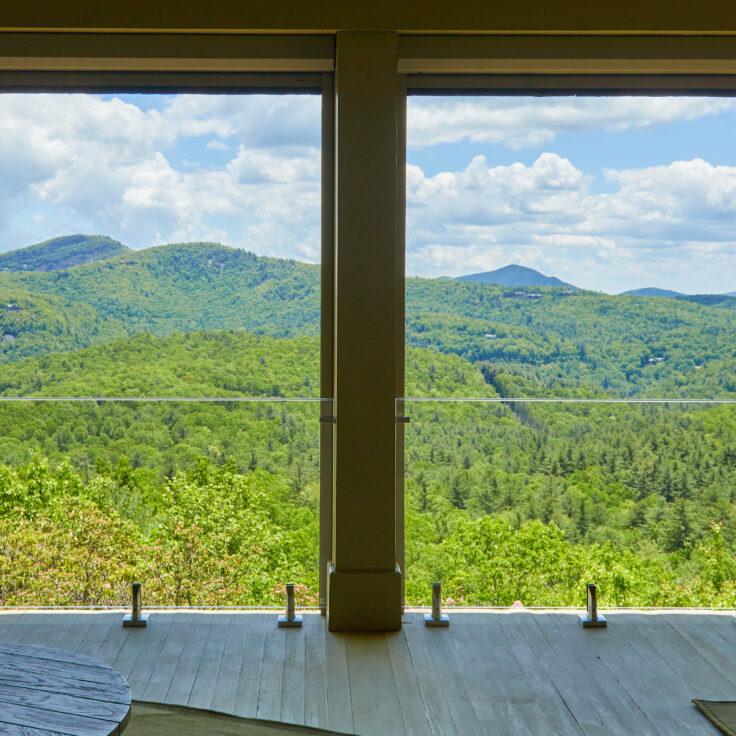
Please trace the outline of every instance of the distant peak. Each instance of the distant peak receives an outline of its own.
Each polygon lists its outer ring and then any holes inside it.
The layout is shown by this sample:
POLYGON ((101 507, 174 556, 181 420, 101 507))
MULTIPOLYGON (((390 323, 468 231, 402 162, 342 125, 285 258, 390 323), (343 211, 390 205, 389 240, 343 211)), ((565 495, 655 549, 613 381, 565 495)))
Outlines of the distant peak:
POLYGON ((653 287, 646 287, 638 289, 625 291, 621 295, 643 296, 654 297, 673 298, 683 296, 685 296, 680 292, 653 287))
POLYGON ((456 280, 466 282, 492 284, 506 286, 543 286, 554 287, 559 286, 572 287, 572 285, 552 276, 547 276, 533 269, 516 264, 511 264, 492 271, 472 274, 459 277, 456 280))

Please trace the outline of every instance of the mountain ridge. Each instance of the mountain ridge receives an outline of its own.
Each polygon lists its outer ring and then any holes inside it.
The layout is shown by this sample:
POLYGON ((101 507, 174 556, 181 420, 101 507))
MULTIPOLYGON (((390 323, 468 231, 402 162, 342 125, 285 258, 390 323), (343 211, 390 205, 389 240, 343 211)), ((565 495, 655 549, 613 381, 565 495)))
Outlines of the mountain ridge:
POLYGON ((620 293, 619 295, 659 297, 668 298, 675 298, 685 296, 682 292, 678 292, 673 290, 663 289, 656 287, 644 287, 638 289, 628 290, 620 293))
MULTIPOLYGON (((529 287, 540 294, 522 300, 514 287, 445 279, 406 279, 406 345, 457 355, 477 365, 487 364, 489 379, 499 371, 515 375, 508 396, 525 390, 519 382, 534 378, 536 390, 602 391, 622 396, 639 395, 648 391, 680 392, 684 375, 699 385, 708 378, 708 394, 736 391, 731 369, 715 369, 715 362, 729 360, 736 342, 735 299, 727 296, 698 295, 674 299, 618 296, 577 289, 529 287)), ((288 338, 320 335, 321 266, 267 257, 212 243, 187 243, 127 251, 118 256, 57 271, 0 271, 0 364, 54 352, 67 352, 144 332, 160 338, 181 332, 225 330, 288 338)))
POLYGON ((464 282, 492 284, 504 286, 516 286, 520 287, 535 286, 556 287, 561 286, 575 288, 570 284, 562 281, 556 277, 546 276, 537 270, 515 264, 510 264, 501 268, 491 271, 465 275, 456 278, 455 280, 464 282))
POLYGON ((74 234, 52 238, 39 243, 0 253, 0 271, 57 271, 84 264, 107 259, 133 251, 122 243, 106 236, 95 235, 74 234))

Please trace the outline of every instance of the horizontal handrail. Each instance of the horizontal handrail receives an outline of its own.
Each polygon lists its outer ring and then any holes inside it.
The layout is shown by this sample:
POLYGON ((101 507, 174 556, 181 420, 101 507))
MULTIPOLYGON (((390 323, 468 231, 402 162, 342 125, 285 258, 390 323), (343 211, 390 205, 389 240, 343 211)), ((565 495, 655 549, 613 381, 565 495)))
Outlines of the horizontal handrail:
POLYGON ((686 404, 736 404, 736 399, 696 398, 561 398, 497 397, 406 397, 396 400, 404 402, 428 403, 560 403, 577 404, 581 403, 602 404, 671 404, 675 403, 686 404))
POLYGON ((132 402, 158 402, 162 403, 191 402, 223 403, 227 402, 252 403, 316 403, 333 402, 332 398, 292 397, 107 397, 103 396, 91 397, 19 396, 0 396, 0 402, 132 402))

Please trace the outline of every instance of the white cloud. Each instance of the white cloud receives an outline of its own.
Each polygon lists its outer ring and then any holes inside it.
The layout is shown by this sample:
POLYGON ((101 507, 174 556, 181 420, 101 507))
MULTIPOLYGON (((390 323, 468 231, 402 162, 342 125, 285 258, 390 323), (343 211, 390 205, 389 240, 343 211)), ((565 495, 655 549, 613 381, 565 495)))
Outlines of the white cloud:
POLYGON ((500 143, 514 149, 540 146, 553 140, 557 134, 604 128, 611 131, 618 131, 634 128, 643 129, 677 121, 687 121, 734 109, 736 102, 728 98, 661 97, 610 97, 601 102, 601 98, 556 98, 512 97, 464 98, 410 97, 408 108, 408 146, 415 148, 465 141, 480 143, 500 143))
POLYGON ((482 156, 475 157, 463 172, 443 172, 427 178, 417 166, 407 167, 407 263, 410 274, 431 276, 454 275, 495 269, 510 263, 519 263, 585 287, 616 291, 653 284, 685 291, 730 291, 736 289, 736 227, 732 219, 736 208, 736 167, 714 166, 702 160, 676 161, 670 165, 605 172, 615 191, 599 193, 592 191, 591 180, 567 160, 551 153, 544 153, 530 167, 519 163, 491 168, 482 156))
POLYGON ((3 232, 2 251, 72 231, 107 234, 137 248, 164 242, 211 239, 263 253, 314 260, 319 250, 320 99, 302 96, 173 95, 153 106, 120 99, 88 95, 7 94, 0 97, 0 226, 3 232), (45 221, 40 222, 22 213, 43 201, 45 221), (211 149, 231 152, 229 162, 209 162, 211 149))
MULTIPOLYGON (((320 251, 320 99, 298 96, 174 95, 152 105, 90 95, 6 95, 0 96, 0 249, 5 250, 71 232, 105 233, 135 247, 189 240, 213 240, 267 254, 316 261, 320 251)), ((579 285, 613 291, 652 284, 687 291, 734 290, 736 168, 696 159, 659 166, 607 170, 603 187, 563 156, 545 151, 532 163, 491 166, 483 156, 474 156, 466 166, 428 176, 419 166, 407 166, 407 266, 412 275, 459 275, 518 262, 579 285)), ((732 108, 730 99, 646 98, 566 99, 509 98, 444 100, 411 98, 409 140, 416 147, 454 141, 501 142, 518 147, 550 141, 556 134, 605 127, 613 131, 694 119, 732 108)))

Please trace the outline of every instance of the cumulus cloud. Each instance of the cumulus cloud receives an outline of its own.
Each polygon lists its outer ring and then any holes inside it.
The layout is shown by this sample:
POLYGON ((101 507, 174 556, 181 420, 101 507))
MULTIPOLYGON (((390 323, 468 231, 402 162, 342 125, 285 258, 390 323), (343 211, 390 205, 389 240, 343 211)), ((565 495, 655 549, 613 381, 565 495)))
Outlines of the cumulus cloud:
MULTIPOLYGON (((316 262, 320 248, 320 99, 302 96, 171 95, 142 103, 141 98, 86 95, 0 95, 0 251, 70 232, 104 233, 138 248, 166 242, 212 240, 266 254, 316 262)), ((736 208, 736 168, 696 159, 666 165, 591 172, 582 170, 565 157, 547 150, 531 162, 492 166, 484 156, 467 157, 467 147, 460 146, 462 163, 430 176, 417 166, 407 166, 407 267, 414 276, 460 275, 520 263, 585 287, 614 291, 649 285, 688 291, 735 291, 736 235, 732 223, 736 208)), ((643 128, 718 114, 734 107, 730 99, 616 98, 547 99, 543 98, 435 99, 412 98, 409 110, 410 145, 423 146, 454 142, 503 143, 516 148, 551 142, 558 133, 603 128, 614 131, 643 128)))
POLYGON ((615 291, 653 284, 685 291, 730 291, 736 289, 733 267, 736 244, 733 216, 736 209, 736 167, 714 166, 702 160, 676 161, 669 165, 605 172, 616 190, 602 193, 593 191, 590 178, 564 158, 552 153, 544 153, 531 165, 489 166, 483 156, 475 157, 462 172, 443 172, 427 178, 418 166, 407 167, 407 263, 410 273, 429 276, 454 275, 495 269, 513 262, 532 267, 584 287, 615 291))
POLYGON ((478 143, 501 143, 513 149, 540 146, 550 142, 560 133, 580 132, 597 128, 618 131, 634 128, 643 129, 678 121, 687 121, 736 109, 736 101, 726 98, 660 97, 610 97, 601 102, 600 98, 469 97, 411 97, 408 106, 408 145, 415 149, 439 144, 466 141, 478 143))
POLYGON ((5 250, 71 231, 105 233, 137 248, 164 242, 210 239, 268 254, 315 260, 319 251, 320 102, 316 98, 301 96, 174 95, 151 107, 125 99, 86 95, 6 94, 0 98, 0 222, 4 234, 0 249, 5 250), (217 164, 209 150, 217 150, 217 164))

